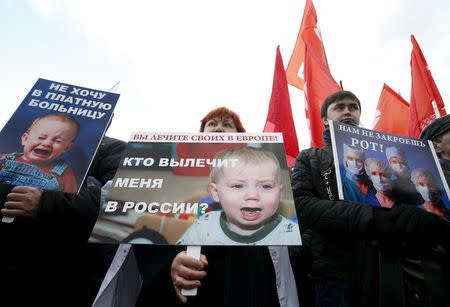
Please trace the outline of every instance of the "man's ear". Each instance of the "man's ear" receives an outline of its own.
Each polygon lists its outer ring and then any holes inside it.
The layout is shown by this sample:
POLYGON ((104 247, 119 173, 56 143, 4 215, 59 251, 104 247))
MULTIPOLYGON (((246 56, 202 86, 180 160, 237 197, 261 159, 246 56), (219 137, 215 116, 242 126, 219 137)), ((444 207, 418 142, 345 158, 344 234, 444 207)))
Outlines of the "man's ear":
POLYGON ((215 202, 220 202, 220 199, 218 193, 217 187, 215 183, 210 183, 208 187, 209 192, 212 197, 213 198, 215 202))
POLYGON ((322 121, 325 127, 328 127, 328 119, 326 117, 322 117, 322 121))
POLYGON ((435 150, 437 154, 443 153, 442 152, 442 148, 441 150, 440 144, 434 141, 432 142, 435 150))

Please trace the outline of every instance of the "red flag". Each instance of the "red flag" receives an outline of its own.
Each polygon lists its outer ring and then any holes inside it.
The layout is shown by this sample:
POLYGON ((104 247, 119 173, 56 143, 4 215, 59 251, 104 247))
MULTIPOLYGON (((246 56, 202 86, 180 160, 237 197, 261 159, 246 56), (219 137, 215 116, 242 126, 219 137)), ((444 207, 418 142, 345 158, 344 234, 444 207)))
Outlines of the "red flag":
POLYGON ((296 43, 286 70, 286 74, 288 83, 302 90, 304 86, 304 76, 305 46, 303 34, 306 31, 316 34, 310 38, 310 47, 314 49, 316 53, 320 56, 327 67, 328 67, 325 51, 323 45, 318 23, 316 12, 312 0, 306 0, 304 11, 300 28, 297 38, 296 43))
POLYGON ((306 99, 306 116, 308 121, 311 134, 311 147, 319 147, 323 146, 324 142, 322 137, 323 125, 320 114, 320 107, 326 97, 340 89, 338 85, 331 75, 329 69, 323 44, 318 24, 317 15, 312 0, 306 0, 302 21, 295 46, 288 65, 286 73, 288 83, 300 89, 304 90, 306 99), (298 75, 303 73, 303 76, 298 75))
POLYGON ((311 136, 311 147, 322 147, 324 144, 322 133, 324 128, 320 113, 321 105, 326 98, 331 94, 341 89, 333 78, 326 64, 321 56, 314 51, 316 50, 310 47, 308 38, 310 35, 305 31, 304 36, 306 49, 305 56, 305 82, 304 89, 306 101, 306 116, 308 120, 311 136))
POLYGON ((409 125, 409 136, 412 137, 417 138, 425 127, 434 119, 442 116, 446 114, 445 105, 434 81, 424 56, 418 44, 413 35, 411 35, 411 41, 413 46, 410 65, 411 65, 411 75, 412 81, 410 102, 409 125))
POLYGON ((264 132, 282 132, 288 166, 292 168, 299 153, 298 141, 293 118, 291 107, 290 99, 284 66, 279 46, 277 48, 272 91, 267 118, 263 131, 264 132))
POLYGON ((409 112, 409 103, 388 86, 385 83, 381 92, 376 111, 373 129, 379 131, 392 134, 404 136, 408 136, 409 112))

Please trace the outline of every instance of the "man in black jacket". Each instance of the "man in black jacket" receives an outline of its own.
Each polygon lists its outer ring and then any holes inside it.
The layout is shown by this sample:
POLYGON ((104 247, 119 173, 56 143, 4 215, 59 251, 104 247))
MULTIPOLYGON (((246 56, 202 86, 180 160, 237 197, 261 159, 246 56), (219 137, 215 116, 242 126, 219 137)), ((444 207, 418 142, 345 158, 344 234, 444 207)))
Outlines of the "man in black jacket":
POLYGON ((386 261, 378 268, 378 259, 392 259, 392 257, 382 257, 392 252, 391 248, 379 248, 376 242, 363 241, 363 239, 388 238, 395 241, 396 247, 401 240, 413 238, 417 240, 427 237, 443 240, 448 232, 448 224, 437 217, 415 208, 399 208, 388 210, 372 207, 361 203, 338 200, 338 195, 330 133, 328 126, 328 119, 348 124, 359 125, 361 106, 358 98, 350 91, 340 91, 329 96, 324 102, 321 109, 321 117, 326 128, 324 134, 325 147, 319 148, 312 148, 302 151, 297 159, 292 176, 293 191, 299 219, 303 229, 302 233, 312 230, 311 240, 303 240, 304 244, 311 247, 313 260, 312 271, 316 301, 316 306, 372 306, 387 305, 394 306, 403 304, 403 296, 389 283, 402 273, 394 261, 386 261))
POLYGON ((34 305, 53 306, 90 306, 109 264, 105 259, 107 246, 89 245, 87 241, 99 213, 101 185, 112 179, 116 171, 126 146, 125 142, 108 137, 104 137, 88 172, 87 177, 78 195, 57 191, 44 191, 32 187, 0 185, 0 201, 2 215, 15 217, 14 223, 0 223, 0 242, 2 249, 0 256, 0 277, 1 281, 0 296, 2 300, 1 306, 30 306, 34 305), (88 186, 86 181, 99 182, 96 186, 88 186))
MULTIPOLYGON (((422 269, 426 270, 429 279, 425 281, 429 288, 431 288, 430 298, 435 302, 435 305, 446 306, 450 306, 450 268, 449 264, 450 260, 449 250, 450 246, 447 245, 440 249, 436 248, 432 249, 428 256, 422 263, 422 269), (441 291, 435 291, 439 287, 441 291)), ((437 155, 448 186, 450 183, 450 115, 446 115, 433 121, 426 127, 425 127, 420 136, 420 139, 427 140, 431 140, 437 155)), ((449 207, 444 209, 448 214, 449 207)))

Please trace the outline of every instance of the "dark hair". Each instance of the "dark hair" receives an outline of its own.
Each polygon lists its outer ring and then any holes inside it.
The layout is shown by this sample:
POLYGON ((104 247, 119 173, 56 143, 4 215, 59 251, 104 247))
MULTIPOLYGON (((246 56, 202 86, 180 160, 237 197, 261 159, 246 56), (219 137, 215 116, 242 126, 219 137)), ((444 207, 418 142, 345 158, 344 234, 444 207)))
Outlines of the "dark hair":
POLYGON ((241 123, 239 115, 225 107, 221 107, 214 109, 207 114, 201 121, 200 132, 204 132, 204 129, 207 122, 215 118, 219 118, 221 119, 226 118, 230 118, 233 122, 236 127, 238 133, 239 132, 245 132, 245 129, 241 123))
POLYGON ((442 141, 444 134, 439 134, 441 135, 436 136, 432 141, 436 142, 437 143, 443 142, 442 141))
POLYGON ((430 140, 434 142, 439 143, 441 142, 444 136, 450 129, 450 116, 449 114, 435 119, 424 128, 419 137, 420 139, 425 140, 430 140))
POLYGON ((321 107, 321 118, 327 118, 327 112, 328 108, 332 103, 348 98, 355 101, 358 105, 361 111, 361 106, 360 101, 356 96, 356 95, 349 91, 345 90, 340 90, 328 96, 323 103, 321 107))

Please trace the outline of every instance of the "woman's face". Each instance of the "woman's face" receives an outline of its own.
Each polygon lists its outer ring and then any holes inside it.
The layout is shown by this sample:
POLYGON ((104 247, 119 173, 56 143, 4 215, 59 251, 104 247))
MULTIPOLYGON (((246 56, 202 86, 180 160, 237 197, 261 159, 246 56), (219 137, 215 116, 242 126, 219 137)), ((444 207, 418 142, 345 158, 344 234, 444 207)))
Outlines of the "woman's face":
POLYGON ((214 118, 206 122, 203 133, 204 132, 215 132, 217 133, 224 132, 228 133, 237 132, 236 126, 235 125, 232 119, 228 118, 224 117, 226 118, 214 118))

